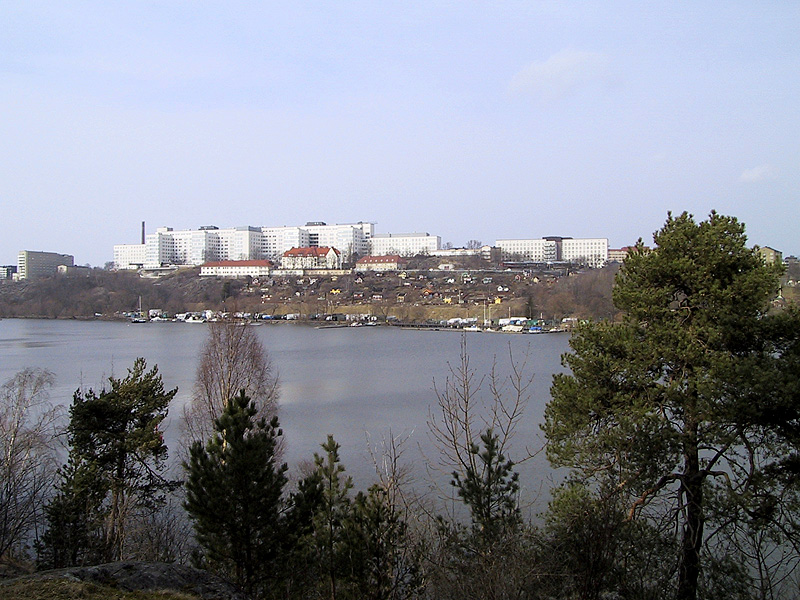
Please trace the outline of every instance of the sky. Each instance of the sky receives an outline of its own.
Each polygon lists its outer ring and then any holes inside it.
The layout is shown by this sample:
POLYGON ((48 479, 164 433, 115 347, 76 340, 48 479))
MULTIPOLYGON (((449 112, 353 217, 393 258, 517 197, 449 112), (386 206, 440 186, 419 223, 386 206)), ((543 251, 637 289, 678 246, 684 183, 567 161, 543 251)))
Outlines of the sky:
POLYGON ((749 243, 773 247, 787 255, 800 253, 800 1, 624 2, 339 1, 335 2, 200 1, 70 2, 4 0, 0 10, 0 264, 15 264, 19 249, 73 253, 76 263, 100 266, 113 259, 113 244, 139 243, 142 220, 150 234, 158 227, 298 226, 312 220, 333 223, 374 222, 376 233, 428 232, 457 247, 471 241, 552 236, 608 238, 611 248, 651 240, 669 213, 688 211, 701 221, 713 210, 745 222, 749 243))

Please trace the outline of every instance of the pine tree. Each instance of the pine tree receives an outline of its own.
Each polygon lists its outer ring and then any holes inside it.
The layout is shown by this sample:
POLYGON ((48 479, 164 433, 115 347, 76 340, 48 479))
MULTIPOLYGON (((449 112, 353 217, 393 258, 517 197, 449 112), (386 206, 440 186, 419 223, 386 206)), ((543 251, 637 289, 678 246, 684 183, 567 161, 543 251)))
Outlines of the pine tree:
POLYGON ((208 564, 212 569, 230 576, 247 593, 260 593, 267 581, 276 578, 282 532, 280 514, 283 489, 287 481, 285 464, 276 465, 275 452, 278 439, 282 434, 276 416, 269 423, 264 419, 253 421, 258 410, 243 391, 229 401, 222 414, 215 422, 216 435, 204 446, 198 441, 191 446, 189 463, 183 465, 187 472, 185 507, 194 523, 198 541, 205 551, 208 564))
POLYGON ((49 531, 45 537, 45 554, 50 553, 68 562, 73 559, 108 562, 123 559, 127 524, 135 510, 155 510, 163 503, 165 492, 175 487, 175 483, 164 478, 168 450, 159 427, 167 415, 169 404, 178 390, 165 391, 157 366, 148 371, 144 358, 137 358, 124 379, 108 378, 109 386, 97 393, 93 390, 75 392, 67 431, 70 448, 68 465, 61 470, 61 482, 58 493, 47 510, 49 531), (47 541, 60 544, 89 544, 89 546, 46 550, 47 541), (70 510, 59 510, 60 505, 70 510))
POLYGON ((485 542, 492 542, 521 524, 521 517, 517 503, 517 494, 519 490, 518 474, 513 471, 514 462, 506 459, 500 448, 498 436, 491 428, 480 435, 482 447, 475 444, 470 445, 469 453, 475 457, 462 476, 456 471, 452 472, 453 478, 451 483, 457 490, 458 495, 469 508, 475 533, 485 542))
POLYGON ((339 453, 340 446, 330 434, 322 447, 326 455, 314 454, 314 460, 317 474, 321 483, 322 499, 313 518, 313 536, 319 564, 326 575, 331 600, 337 600, 337 584, 342 568, 342 556, 341 552, 345 533, 345 523, 349 515, 351 505, 349 490, 353 487, 352 478, 344 476, 345 468, 340 462, 339 453))
POLYGON ((798 452, 800 412, 797 384, 797 366, 800 353, 800 314, 792 309, 781 315, 769 314, 769 302, 777 289, 780 266, 766 265, 755 250, 747 248, 744 227, 734 218, 711 214, 709 220, 697 223, 686 213, 676 218, 671 216, 654 238, 656 247, 648 251, 641 242, 625 261, 617 277, 613 301, 626 315, 621 324, 591 323, 580 327, 569 343, 573 351, 562 359, 572 373, 556 375, 545 417, 548 456, 554 465, 570 467, 581 477, 624 493, 632 519, 649 506, 662 506, 680 533, 676 593, 678 599, 695 600, 702 583, 702 555, 709 546, 705 525, 713 520, 718 538, 730 526, 759 514, 780 519, 792 514, 769 509, 772 503, 797 501, 791 474, 798 452))

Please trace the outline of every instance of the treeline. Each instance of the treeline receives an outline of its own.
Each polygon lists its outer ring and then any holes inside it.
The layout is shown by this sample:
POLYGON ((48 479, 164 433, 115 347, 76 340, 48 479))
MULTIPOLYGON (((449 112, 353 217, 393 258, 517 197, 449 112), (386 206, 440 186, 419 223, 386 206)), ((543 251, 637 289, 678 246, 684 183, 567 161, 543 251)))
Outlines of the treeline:
POLYGON ((563 361, 570 371, 554 377, 543 425, 551 465, 568 469, 567 479, 552 489, 547 511, 530 521, 520 508, 518 465, 527 441, 514 439, 515 426, 524 410, 532 377, 524 360, 510 364, 508 374, 474 372, 466 346, 446 381, 438 385, 428 423, 451 494, 418 496, 407 478, 403 440, 387 439, 375 458, 378 475, 370 488, 356 491, 331 437, 297 474, 282 462, 282 433, 276 414, 278 391, 267 355, 250 328, 223 322, 212 326, 199 364, 196 390, 181 419, 180 469, 170 471, 160 427, 175 391, 165 390, 157 370, 138 359, 123 379, 110 378, 103 389, 76 391, 63 434, 69 459, 56 468, 57 415, 44 402, 50 375, 40 371, 22 371, 3 387, 2 432, 5 451, 0 476, 0 559, 6 562, 35 560, 39 568, 131 559, 190 562, 233 581, 253 598, 474 598, 771 599, 797 597, 800 590, 800 311, 792 306, 778 313, 770 309, 782 268, 767 264, 745 246, 744 227, 733 218, 714 214, 699 224, 689 215, 671 216, 655 237, 655 251, 638 246, 617 275, 613 298, 622 320, 581 324, 563 361))
POLYGON ((13 282, 0 282, 0 317, 83 318, 135 311, 141 297, 141 306, 148 308, 159 308, 172 314, 221 306, 222 301, 239 290, 244 283, 235 281, 225 283, 211 278, 199 278, 199 269, 187 269, 157 280, 141 278, 136 273, 107 271, 93 268, 88 275, 52 277, 29 281, 13 282))

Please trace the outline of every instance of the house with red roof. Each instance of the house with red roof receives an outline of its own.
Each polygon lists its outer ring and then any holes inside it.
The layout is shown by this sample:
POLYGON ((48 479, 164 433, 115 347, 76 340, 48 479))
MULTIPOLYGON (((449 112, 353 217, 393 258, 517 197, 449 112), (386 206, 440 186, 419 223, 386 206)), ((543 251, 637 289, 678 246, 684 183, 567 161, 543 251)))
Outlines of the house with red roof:
POLYGON ((355 271, 395 271, 405 269, 408 264, 408 260, 396 254, 395 255, 367 256, 361 258, 356 262, 355 271))
POLYGON ((307 247, 293 248, 283 253, 281 261, 281 268, 297 270, 306 269, 340 269, 342 260, 340 251, 332 247, 307 247))

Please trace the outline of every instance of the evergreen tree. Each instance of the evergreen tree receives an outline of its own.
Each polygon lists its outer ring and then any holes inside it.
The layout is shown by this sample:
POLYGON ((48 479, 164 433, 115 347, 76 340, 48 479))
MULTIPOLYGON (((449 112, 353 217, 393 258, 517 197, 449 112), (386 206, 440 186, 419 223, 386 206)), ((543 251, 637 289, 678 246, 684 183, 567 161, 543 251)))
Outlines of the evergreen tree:
POLYGON ((65 547, 58 551, 54 548, 44 551, 68 562, 77 556, 87 560, 115 561, 123 558, 127 523, 136 510, 156 510, 164 500, 164 493, 176 485, 164 478, 167 450, 160 427, 167 414, 169 404, 178 390, 165 391, 157 366, 148 371, 144 358, 137 358, 124 379, 109 378, 109 388, 99 391, 75 392, 67 432, 70 446, 69 463, 62 471, 59 492, 47 510, 49 530, 44 540, 59 544, 88 544, 92 547, 65 547), (61 512, 59 506, 70 509, 61 512))
POLYGON ((345 537, 345 525, 351 506, 349 491, 353 487, 352 478, 344 476, 345 468, 340 462, 339 453, 340 446, 330 434, 322 447, 326 455, 315 454, 314 459, 317 475, 321 484, 322 498, 312 520, 314 545, 317 555, 317 561, 327 580, 330 600, 337 600, 337 582, 341 577, 343 562, 342 548, 345 537))
POLYGON ((770 503, 795 498, 789 478, 797 450, 800 405, 796 383, 800 315, 795 310, 777 316, 768 314, 769 303, 778 287, 779 266, 766 265, 755 250, 747 248, 744 228, 736 219, 712 213, 707 221, 697 223, 686 213, 676 218, 670 215, 664 227, 654 235, 655 249, 647 250, 641 242, 625 261, 617 277, 613 302, 626 314, 621 324, 593 323, 580 327, 569 343, 573 351, 562 359, 572 373, 555 375, 545 421, 548 455, 553 465, 571 467, 581 476, 607 485, 626 497, 630 518, 660 505, 664 515, 672 515, 680 532, 676 595, 680 600, 695 600, 702 583, 702 549, 710 546, 705 524, 715 519, 718 533, 739 519, 758 513, 782 519, 780 511, 769 512, 770 503), (773 470, 786 475, 787 479, 765 476, 773 470))
POLYGON ((411 542, 408 525, 390 499, 387 489, 378 485, 372 485, 366 493, 358 492, 352 505, 349 517, 345 523, 345 536, 344 553, 347 559, 348 573, 354 597, 373 600, 385 600, 415 597, 422 586, 420 547, 411 542))
POLYGON ((278 439, 282 434, 277 419, 253 421, 258 410, 242 389, 239 395, 229 400, 222 414, 215 422, 216 435, 204 446, 198 441, 191 446, 189 464, 183 464, 188 473, 185 506, 194 523, 198 541, 205 551, 208 564, 214 570, 232 576, 237 585, 249 593, 261 593, 267 580, 276 578, 282 532, 280 515, 282 491, 287 481, 285 474, 287 465, 276 465, 275 454, 278 439))
POLYGON ((513 471, 513 461, 506 459, 500 448, 499 437, 491 428, 480 435, 482 447, 473 443, 468 450, 474 458, 467 467, 463 476, 456 471, 452 472, 453 478, 451 483, 457 490, 458 495, 469 508, 474 529, 481 539, 487 542, 492 542, 521 524, 521 515, 517 506, 518 474, 513 471))
POLYGON ((108 489, 92 463, 78 462, 71 456, 68 463, 59 470, 60 481, 57 486, 56 494, 45 507, 45 514, 49 527, 42 537, 38 560, 40 567, 53 568, 102 563, 107 553, 105 549, 104 521, 107 511, 103 504, 108 489))

